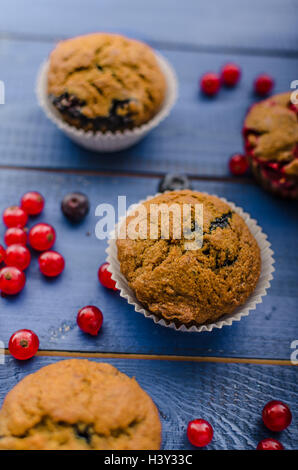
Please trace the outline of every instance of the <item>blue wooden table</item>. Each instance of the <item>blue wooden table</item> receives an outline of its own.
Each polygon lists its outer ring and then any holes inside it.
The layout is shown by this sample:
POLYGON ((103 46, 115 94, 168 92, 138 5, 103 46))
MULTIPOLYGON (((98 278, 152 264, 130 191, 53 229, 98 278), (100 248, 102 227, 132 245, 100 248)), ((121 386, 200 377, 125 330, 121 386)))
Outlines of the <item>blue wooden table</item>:
MULTIPOLYGON (((48 281, 41 277, 35 258, 27 272, 28 281, 24 291, 14 298, 0 298, 0 340, 7 344, 11 334, 19 328, 32 328, 40 337, 40 350, 37 357, 25 363, 20 363, 7 354, 5 364, 0 366, 0 401, 21 378, 47 364, 69 357, 82 357, 109 362, 136 379, 149 392, 159 409, 163 424, 163 449, 191 449, 184 433, 189 420, 198 416, 210 420, 215 431, 211 449, 253 449, 261 438, 274 435, 263 427, 260 420, 262 406, 271 399, 280 399, 290 404, 294 417, 293 424, 278 437, 289 450, 297 447, 297 368, 291 362, 291 343, 298 338, 297 318, 298 308, 297 276, 298 268, 297 236, 298 218, 296 203, 273 198, 256 185, 250 176, 242 179, 231 177, 226 166, 231 154, 242 150, 241 129, 245 112, 253 101, 252 82, 257 73, 267 72, 275 76, 277 92, 287 90, 291 81, 297 79, 298 39, 297 22, 298 2, 291 0, 271 0, 243 2, 219 0, 213 2, 168 0, 147 2, 112 0, 2 0, 0 20, 0 78, 6 85, 6 103, 0 107, 0 210, 17 202, 23 193, 32 189, 41 191, 47 200, 45 210, 38 220, 52 223, 57 229, 56 249, 66 257, 67 268, 61 277, 48 281), (139 314, 116 293, 108 291, 98 284, 97 269, 105 259, 106 241, 97 240, 94 233, 95 222, 94 209, 101 202, 116 204, 118 195, 126 195, 130 204, 156 192, 160 175, 170 171, 184 172, 192 176, 194 188, 224 197, 242 207, 254 217, 267 233, 275 253, 276 271, 268 294, 254 312, 240 322, 209 333, 180 333, 156 325, 139 314), (34 90, 38 68, 58 39, 97 30, 115 31, 145 40, 167 57, 176 69, 180 84, 179 100, 170 117, 134 148, 116 154, 100 155, 78 148, 49 122, 37 105, 34 90), (236 61, 242 67, 243 78, 236 90, 223 90, 215 100, 204 99, 198 92, 198 78, 205 71, 219 69, 226 61, 236 61), (60 202, 64 194, 75 189, 85 192, 91 200, 91 214, 77 228, 70 225, 60 212, 60 202), (97 338, 88 337, 78 330, 75 320, 78 309, 87 304, 96 304, 104 313, 104 327, 97 338)), ((3 225, 0 229, 1 240, 4 233, 3 225)))

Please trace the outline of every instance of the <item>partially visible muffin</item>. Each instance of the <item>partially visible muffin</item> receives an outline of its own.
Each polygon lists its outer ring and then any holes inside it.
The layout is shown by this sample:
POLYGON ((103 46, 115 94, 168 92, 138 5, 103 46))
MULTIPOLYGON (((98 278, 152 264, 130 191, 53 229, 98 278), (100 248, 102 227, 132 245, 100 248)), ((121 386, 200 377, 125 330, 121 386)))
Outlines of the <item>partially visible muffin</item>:
POLYGON ((246 153, 249 159, 252 170, 257 179, 262 185, 266 189, 279 195, 291 198, 298 198, 298 108, 290 101, 290 93, 282 93, 269 98, 252 106, 249 111, 245 119, 243 131, 246 153))
POLYGON ((147 122, 158 112, 162 105, 166 94, 166 81, 152 49, 143 43, 120 35, 100 33, 96 33, 77 37, 60 42, 51 54, 48 73, 48 96, 54 106, 59 112, 62 118, 71 125, 81 129, 104 132, 131 129, 147 122))
POLYGON ((141 388, 135 380, 130 378, 110 365, 86 360, 65 360, 42 368, 37 372, 26 377, 15 386, 7 395, 0 411, 0 450, 159 450, 161 441, 161 426, 157 410, 151 399, 141 388))
MULTIPOLYGON (((189 326, 213 322, 226 314, 230 314, 239 306, 243 304, 254 290, 260 274, 261 262, 259 246, 242 218, 232 210, 230 206, 217 197, 189 190, 183 190, 165 193, 143 203, 145 210, 143 219, 147 221, 147 233, 140 231, 140 236, 124 238, 123 232, 117 242, 118 256, 121 271, 141 304, 158 317, 173 322, 178 326, 182 324, 189 326), (160 217, 157 224, 157 239, 150 238, 153 221, 150 209, 151 204, 164 204, 169 207, 173 204, 178 204, 181 209, 185 203, 191 206, 191 228, 195 226, 195 204, 203 204, 203 243, 201 248, 189 250, 188 241, 182 233, 182 238, 178 239, 173 229, 177 224, 179 217, 172 213, 170 221, 169 238, 162 238, 162 223, 160 217)), ((131 226, 138 213, 137 209, 133 214, 129 215, 124 223, 127 228, 131 226)))

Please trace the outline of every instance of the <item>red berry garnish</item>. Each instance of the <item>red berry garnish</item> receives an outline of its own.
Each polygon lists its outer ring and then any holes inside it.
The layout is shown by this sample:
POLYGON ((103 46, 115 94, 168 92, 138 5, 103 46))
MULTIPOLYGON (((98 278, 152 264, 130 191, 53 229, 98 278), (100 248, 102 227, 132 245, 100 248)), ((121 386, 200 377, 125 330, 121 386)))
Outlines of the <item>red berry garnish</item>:
POLYGON ((25 329, 21 329, 23 330, 19 330, 12 335, 9 341, 9 350, 12 356, 19 360, 26 360, 31 358, 35 355, 38 350, 39 346, 39 340, 37 335, 33 331, 25 329))
POLYGON ((249 167, 249 164, 246 155, 236 154, 230 158, 229 163, 229 167, 230 171, 233 175, 238 176, 242 175, 246 173, 249 167))
POLYGON ((272 438, 266 438, 259 442, 257 446, 257 450, 284 450, 284 448, 282 444, 279 441, 272 438))
POLYGON ((219 74, 211 73, 207 73, 202 76, 200 84, 201 85, 201 89, 203 93, 209 96, 214 96, 219 91, 220 87, 220 79, 218 75, 219 74))
POLYGON ((5 250, 3 246, 1 244, 0 247, 0 264, 4 261, 5 257, 5 250))
POLYGON ((77 317, 77 323, 80 329, 86 333, 96 336, 101 328, 103 321, 103 316, 101 311, 97 307, 93 306, 87 306, 79 310, 77 317))
POLYGON ((4 236, 4 240, 7 246, 14 245, 12 244, 17 244, 26 245, 27 241, 27 235, 26 231, 22 228, 16 227, 12 227, 7 229, 4 236))
POLYGON ((0 290, 5 294, 9 295, 13 295, 18 293, 24 288, 26 279, 24 273, 19 269, 15 267, 3 267, 0 272, 0 290))
POLYGON ((6 209, 5 210, 3 214, 3 221, 5 225, 9 228, 10 227, 23 227, 27 224, 28 216, 25 211, 21 208, 17 206, 13 206, 6 209))
POLYGON ((44 223, 39 223, 32 227, 29 233, 29 242, 32 247, 33 248, 38 251, 45 251, 50 249, 53 245, 55 241, 56 237, 55 231, 53 227, 48 224, 44 223))
POLYGON ((39 262, 40 271, 46 276, 49 277, 55 277, 62 273, 64 269, 65 265, 65 263, 64 259, 62 255, 55 251, 46 251, 40 255, 38 260, 39 262))
POLYGON ((212 441, 213 435, 213 429, 209 422, 202 419, 196 419, 189 422, 187 430, 187 436, 192 445, 199 447, 203 447, 207 445, 212 441))
POLYGON ((288 406, 284 403, 280 401, 274 400, 267 403, 264 407, 262 413, 262 418, 264 423, 266 427, 272 431, 281 431, 287 428, 290 424, 292 420, 292 415, 290 410, 288 406))
POLYGON ((229 63, 224 66, 223 67, 221 71, 221 79, 223 83, 227 86, 235 86, 238 82, 241 76, 241 70, 239 66, 233 63, 229 63))
POLYGON ((254 88, 256 93, 260 96, 265 96, 270 93, 273 88, 274 84, 274 81, 271 76, 267 75, 268 74, 264 74, 257 77, 254 83, 254 88))
POLYGON ((39 193, 34 191, 24 194, 21 200, 21 208, 29 215, 37 215, 41 213, 43 209, 44 205, 44 200, 43 196, 39 193))
POLYGON ((5 260, 5 264, 8 266, 12 266, 16 267, 22 271, 26 269, 29 265, 31 260, 31 255, 27 247, 26 247, 22 245, 14 244, 16 245, 10 245, 6 250, 5 260))
POLYGON ((112 274, 108 271, 109 263, 106 262, 101 265, 98 271, 98 278, 101 284, 105 287, 116 291, 117 290, 116 286, 116 282, 111 278, 112 274))

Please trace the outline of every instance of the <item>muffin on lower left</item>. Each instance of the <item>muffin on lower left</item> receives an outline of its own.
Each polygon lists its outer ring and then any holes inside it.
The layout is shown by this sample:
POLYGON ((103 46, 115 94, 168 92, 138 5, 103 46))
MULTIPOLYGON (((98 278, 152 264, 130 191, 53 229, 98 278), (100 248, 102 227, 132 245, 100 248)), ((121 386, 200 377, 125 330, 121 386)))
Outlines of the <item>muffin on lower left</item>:
POLYGON ((159 450, 161 442, 161 425, 157 408, 151 399, 138 383, 108 364, 84 360, 73 359, 58 362, 45 367, 23 379, 7 394, 0 412, 0 450, 159 450))

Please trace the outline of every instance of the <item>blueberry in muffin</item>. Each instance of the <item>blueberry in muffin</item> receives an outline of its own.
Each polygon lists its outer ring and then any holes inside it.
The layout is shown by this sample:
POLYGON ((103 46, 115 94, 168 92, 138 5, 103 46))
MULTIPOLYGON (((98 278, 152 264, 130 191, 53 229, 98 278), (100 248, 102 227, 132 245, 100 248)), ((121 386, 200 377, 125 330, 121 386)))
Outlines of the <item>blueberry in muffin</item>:
POLYGON ((84 130, 99 131, 104 132, 108 131, 115 132, 140 126, 150 120, 160 109, 164 101, 166 90, 166 82, 155 55, 152 49, 143 43, 120 35, 100 33, 96 33, 73 38, 60 42, 51 54, 48 73, 48 97, 63 119, 71 125, 84 130))
POLYGON ((0 411, 0 450, 156 450, 160 449, 161 427, 158 412, 151 399, 136 382, 110 365, 86 360, 73 359, 58 362, 45 367, 21 380, 7 395, 0 411))
MULTIPOLYGON (((227 204, 215 196, 189 190, 166 192, 143 203, 145 210, 142 214, 143 221, 147 219, 147 232, 135 237, 122 236, 117 239, 118 257, 121 271, 127 280, 137 299, 143 306, 158 317, 168 321, 172 321, 178 326, 183 324, 189 326, 213 322, 226 314, 230 314, 247 300, 255 288, 259 278, 261 266, 260 248, 243 219, 227 204), (180 239, 175 236, 174 227, 182 221, 173 210, 170 214, 169 235, 166 239, 162 233, 162 218, 155 219, 157 227, 157 236, 152 238, 152 204, 171 207, 175 203, 181 208, 184 204, 191 205, 191 225, 194 221, 193 210, 197 204, 203 206, 203 245, 197 249, 188 249, 184 233, 180 239)), ((124 223, 124 227, 130 228, 135 218, 140 216, 137 208, 135 213, 129 214, 124 223)))
POLYGON ((243 131, 246 155, 247 155, 254 175, 264 188, 278 195, 294 199, 298 197, 298 109, 290 100, 290 93, 283 93, 271 97, 252 106, 249 111, 245 119, 243 131))

